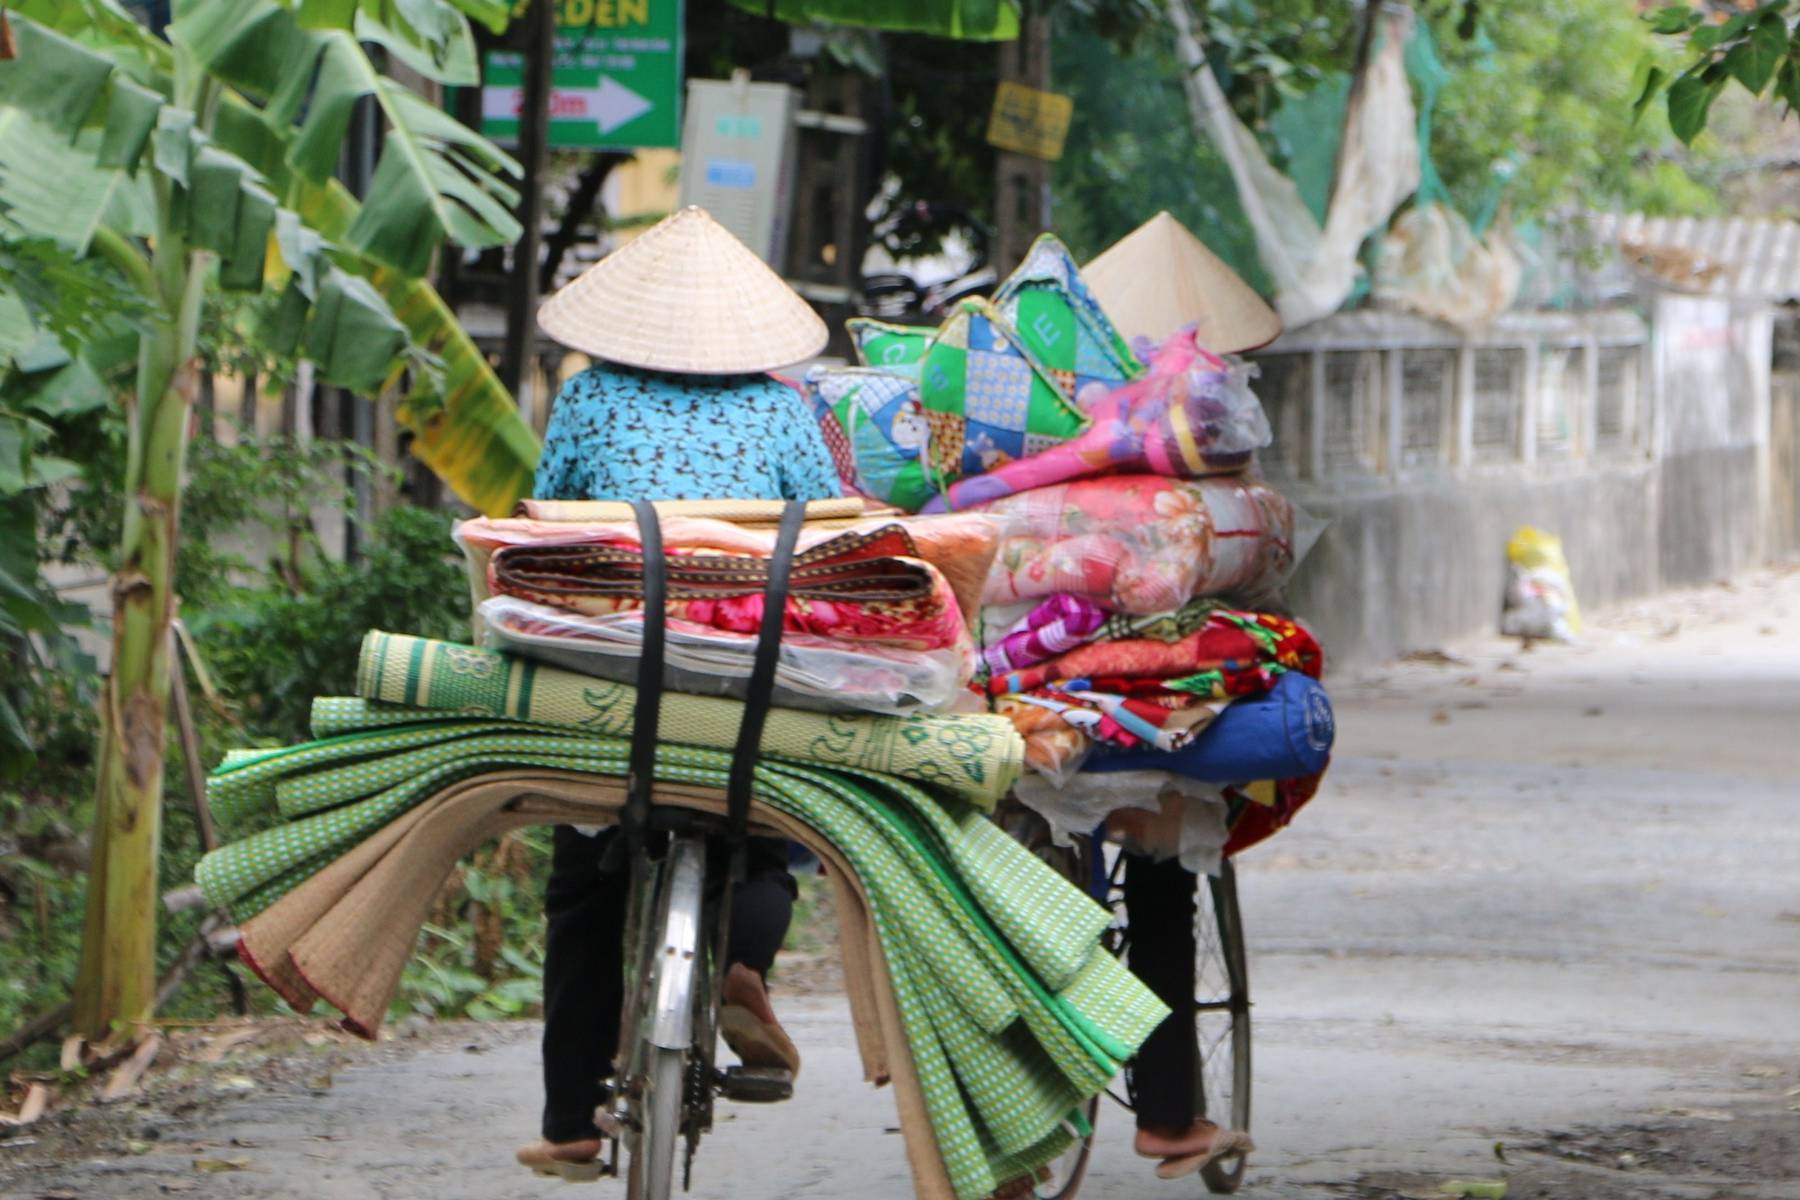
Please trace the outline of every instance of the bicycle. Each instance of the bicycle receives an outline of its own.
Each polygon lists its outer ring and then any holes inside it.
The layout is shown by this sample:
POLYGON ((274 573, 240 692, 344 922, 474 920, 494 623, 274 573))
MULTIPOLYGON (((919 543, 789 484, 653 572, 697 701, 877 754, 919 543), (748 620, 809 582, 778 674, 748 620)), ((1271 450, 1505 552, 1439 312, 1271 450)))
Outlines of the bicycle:
MULTIPOLYGON (((1202 1067, 1195 1081, 1197 1114, 1218 1114, 1219 1124, 1248 1132, 1251 1118, 1251 1022, 1245 943, 1233 862, 1226 858, 1217 876, 1207 876, 1196 898, 1196 1020, 1202 1067)), ((1104 840, 1104 826, 1064 847, 1055 846, 1046 821, 1027 807, 1012 801, 997 815, 1010 833, 1110 911, 1114 920, 1102 939, 1110 952, 1122 958, 1129 954, 1129 929, 1123 910, 1124 854, 1104 840)), ((1088 1133, 1071 1144, 1038 1181, 1033 1194, 1036 1200, 1075 1200, 1090 1163, 1100 1104, 1096 1096, 1086 1110, 1088 1133)), ((1247 1160, 1241 1155, 1214 1161, 1200 1172, 1209 1193, 1234 1194, 1243 1182, 1247 1160)), ((1123 1109, 1132 1110, 1135 1100, 1132 1069, 1125 1071, 1126 1096, 1106 1092, 1123 1109)), ((1234 822, 1244 801, 1233 800, 1227 823, 1234 822)))
POLYGON ((765 607, 726 791, 727 811, 722 817, 654 803, 654 763, 663 680, 666 591, 660 530, 654 507, 638 501, 633 504, 643 549, 645 626, 638 675, 638 697, 619 843, 629 857, 630 880, 625 928, 626 975, 620 1037, 621 1056, 611 1094, 611 1147, 599 1173, 618 1175, 621 1147, 627 1155, 626 1200, 668 1200, 674 1189, 677 1141, 685 1141, 681 1186, 686 1189, 700 1137, 711 1129, 714 1098, 763 1103, 791 1098, 794 1079, 785 1069, 715 1066, 733 883, 743 878, 753 774, 772 692, 792 558, 806 506, 791 502, 784 511, 770 564, 765 607))

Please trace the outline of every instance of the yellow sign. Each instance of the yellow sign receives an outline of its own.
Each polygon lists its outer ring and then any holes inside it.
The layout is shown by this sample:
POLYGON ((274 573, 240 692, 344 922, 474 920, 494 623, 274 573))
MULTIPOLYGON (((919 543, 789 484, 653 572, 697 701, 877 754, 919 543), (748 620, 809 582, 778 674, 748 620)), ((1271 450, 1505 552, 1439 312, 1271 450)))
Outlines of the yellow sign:
POLYGON ((1061 158, 1074 106, 1069 96, 1042 91, 1011 81, 1000 82, 996 95, 987 132, 987 142, 999 148, 1051 161, 1061 158))

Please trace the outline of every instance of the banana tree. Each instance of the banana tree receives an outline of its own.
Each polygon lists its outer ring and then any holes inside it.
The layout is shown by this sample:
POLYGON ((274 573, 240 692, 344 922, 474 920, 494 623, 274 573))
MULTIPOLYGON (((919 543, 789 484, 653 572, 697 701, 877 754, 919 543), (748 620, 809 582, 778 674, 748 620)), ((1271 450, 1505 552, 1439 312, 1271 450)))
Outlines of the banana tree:
POLYGON ((370 392, 414 376, 410 412, 437 415, 439 433, 424 423, 426 445, 454 454, 452 405, 470 408, 492 459, 513 459, 485 481, 484 509, 509 504, 536 451, 528 428, 505 419, 503 395, 420 278, 443 239, 484 247, 515 238, 511 158, 377 71, 365 47, 372 42, 413 69, 448 83, 472 83, 476 67, 468 19, 505 20, 501 0, 177 0, 167 42, 150 34, 112 0, 18 0, 9 7, 14 56, 0 63, 0 211, 27 237, 52 239, 75 255, 100 257, 142 298, 146 310, 129 391, 126 508, 113 587, 112 669, 103 695, 98 797, 75 1016, 78 1031, 93 1041, 131 1030, 149 1016, 153 1001, 156 894, 174 557, 187 433, 197 392, 196 341, 203 297, 211 287, 265 293, 252 333, 273 351, 309 358, 323 382, 370 392), (388 131, 366 202, 359 203, 331 181, 353 112, 366 99, 382 111, 388 131))

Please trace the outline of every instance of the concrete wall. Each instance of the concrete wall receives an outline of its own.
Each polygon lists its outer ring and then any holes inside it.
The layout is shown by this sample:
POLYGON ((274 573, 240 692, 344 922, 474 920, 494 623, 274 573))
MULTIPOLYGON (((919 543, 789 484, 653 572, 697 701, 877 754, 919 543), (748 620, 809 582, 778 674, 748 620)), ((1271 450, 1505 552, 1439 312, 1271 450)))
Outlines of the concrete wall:
POLYGON ((1652 342, 1658 366, 1655 379, 1657 424, 1654 442, 1661 475, 1658 584, 1667 587, 1691 585, 1725 577, 1763 560, 1772 505, 1768 458, 1772 319, 1759 307, 1736 311, 1729 302, 1708 298, 1668 296, 1657 301, 1652 342))
POLYGON ((1509 315, 1481 338, 1463 340, 1442 326, 1393 314, 1345 313, 1283 339, 1258 358, 1265 372, 1258 386, 1278 436, 1264 463, 1271 480, 1327 526, 1292 582, 1291 597, 1338 663, 1383 659, 1496 626, 1505 580, 1504 544, 1518 525, 1533 524, 1562 536, 1583 603, 1601 605, 1730 575, 1765 559, 1775 523, 1770 449, 1769 317, 1716 300, 1671 298, 1652 305, 1650 323, 1629 312, 1509 315))
POLYGON ((1775 321, 1771 379, 1770 490, 1772 501, 1770 517, 1770 549, 1776 556, 1800 556, 1800 317, 1790 311, 1775 321))
POLYGON ((1649 463, 1615 464, 1530 482, 1490 478, 1461 483, 1435 482, 1332 497, 1296 490, 1295 499, 1331 522, 1295 578, 1290 597, 1297 611, 1313 625, 1335 663, 1386 659, 1495 626, 1505 583, 1505 541, 1519 525, 1530 524, 1559 533, 1573 567, 1580 598, 1591 606, 1650 593, 1659 586, 1657 470, 1649 463))

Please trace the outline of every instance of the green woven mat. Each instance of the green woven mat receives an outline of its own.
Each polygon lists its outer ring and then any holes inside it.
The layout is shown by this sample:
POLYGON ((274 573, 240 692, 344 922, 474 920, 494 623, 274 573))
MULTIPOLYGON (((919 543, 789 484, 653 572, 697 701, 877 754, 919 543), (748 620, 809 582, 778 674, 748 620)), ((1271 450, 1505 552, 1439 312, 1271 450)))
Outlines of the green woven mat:
MULTIPOLYGON (((372 631, 365 639, 359 664, 358 691, 365 698, 417 707, 511 718, 627 738, 635 724, 636 688, 468 646, 372 631)), ((1023 745, 1008 719, 986 714, 893 717, 867 714, 827 714, 777 708, 769 712, 760 746, 764 753, 802 761, 870 770, 944 788, 989 809, 1015 784, 1023 765, 1023 745)), ((689 745, 723 749, 735 746, 743 705, 734 699, 669 693, 664 697, 660 719, 665 737, 689 745)))
MULTIPOLYGON (((1168 1011, 1097 943, 1107 914, 966 803, 877 771, 768 757, 756 768, 756 798, 816 829, 844 854, 865 886, 937 1142, 957 1196, 971 1200, 1053 1158, 1067 1146, 1085 1100, 1100 1090, 1168 1011)), ((520 701, 517 674, 473 661, 489 685, 510 694, 510 703, 483 703, 459 682, 460 702, 435 712, 392 703, 379 670, 363 679, 374 699, 323 698, 315 703, 313 744, 234 757, 211 781, 239 816, 278 807, 288 821, 208 854, 195 873, 206 896, 243 920, 408 809, 454 781, 508 768, 544 767, 622 777, 629 751, 626 739, 591 730, 520 721, 517 716, 553 717, 564 700, 520 701)), ((657 778, 715 788, 724 786, 731 757, 718 749, 665 743, 658 750, 657 778)), ((433 657, 436 644, 404 640, 407 661, 422 644, 420 685, 452 656, 433 657)), ((666 709, 663 730, 685 736, 693 726, 666 709)), ((419 691, 448 704, 448 692, 422 685, 419 691)), ((878 761, 897 761, 891 737, 878 761)), ((575 676, 584 688, 620 686, 575 676)), ((846 754, 874 754, 851 738, 846 754)), ((549 670, 540 668, 531 690, 537 692, 549 670)))

